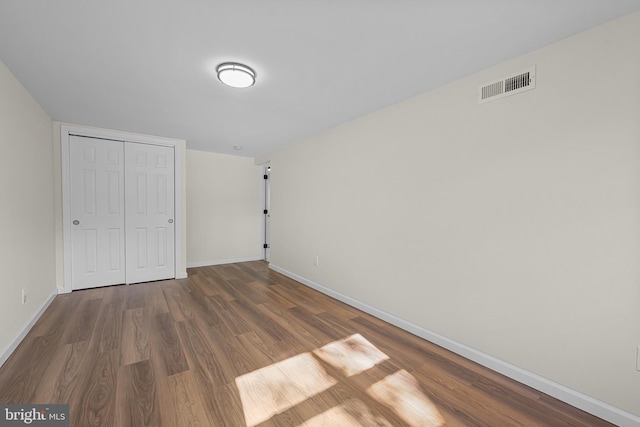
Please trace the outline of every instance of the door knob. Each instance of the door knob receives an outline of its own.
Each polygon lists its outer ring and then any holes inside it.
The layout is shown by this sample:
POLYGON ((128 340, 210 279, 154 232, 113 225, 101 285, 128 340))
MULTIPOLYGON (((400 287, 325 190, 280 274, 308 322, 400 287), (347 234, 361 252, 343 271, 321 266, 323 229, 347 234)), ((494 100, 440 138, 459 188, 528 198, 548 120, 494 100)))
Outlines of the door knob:
POLYGON ((75 225, 79 225, 80 224, 79 220, 74 220, 73 223, 75 225))

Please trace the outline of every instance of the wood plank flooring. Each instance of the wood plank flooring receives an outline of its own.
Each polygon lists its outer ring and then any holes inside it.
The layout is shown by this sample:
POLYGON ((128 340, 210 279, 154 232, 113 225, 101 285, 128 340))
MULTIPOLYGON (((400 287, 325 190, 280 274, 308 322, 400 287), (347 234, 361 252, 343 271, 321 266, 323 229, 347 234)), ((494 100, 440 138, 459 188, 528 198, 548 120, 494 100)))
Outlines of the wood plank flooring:
POLYGON ((319 293, 268 269, 266 262, 254 262, 190 269, 188 279, 91 289, 58 296, 0 371, 0 403, 69 403, 72 426, 239 426, 244 427, 303 426, 606 426, 610 424, 491 371, 373 317, 319 293))

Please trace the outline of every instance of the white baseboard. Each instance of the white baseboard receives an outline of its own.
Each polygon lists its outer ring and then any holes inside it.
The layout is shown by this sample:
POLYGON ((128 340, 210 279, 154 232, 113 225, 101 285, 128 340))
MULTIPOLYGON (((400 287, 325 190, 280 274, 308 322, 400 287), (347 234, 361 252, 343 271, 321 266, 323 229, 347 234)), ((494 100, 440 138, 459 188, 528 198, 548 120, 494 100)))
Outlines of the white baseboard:
POLYGON ((269 264, 269 268, 331 297, 341 301, 431 342, 515 380, 589 413, 622 427, 640 427, 640 417, 540 376, 451 339, 424 328, 350 297, 297 275, 273 264, 269 264))
POLYGON ((246 262, 252 261, 263 260, 264 258, 260 256, 256 257, 246 257, 244 258, 226 259, 209 261, 187 262, 187 268, 191 268, 209 266, 227 264, 246 262))
POLYGON ((34 325, 44 312, 49 306, 53 300, 58 294, 58 289, 56 288, 48 298, 44 302, 39 309, 35 312, 30 321, 27 322, 18 335, 2 352, 0 355, 0 368, 4 364, 11 355, 22 341, 34 325))

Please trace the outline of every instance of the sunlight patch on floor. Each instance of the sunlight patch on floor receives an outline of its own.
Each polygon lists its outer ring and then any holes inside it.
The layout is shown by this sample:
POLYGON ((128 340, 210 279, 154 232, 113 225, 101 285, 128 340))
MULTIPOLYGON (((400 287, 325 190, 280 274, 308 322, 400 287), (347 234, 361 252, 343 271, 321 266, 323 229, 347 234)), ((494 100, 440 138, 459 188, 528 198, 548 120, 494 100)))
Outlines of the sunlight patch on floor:
POLYGON ((327 363, 343 371, 344 375, 348 377, 361 373, 373 367, 384 360, 389 360, 388 356, 379 350, 358 333, 347 338, 333 342, 313 351, 314 354, 327 363))
MULTIPOLYGON (((390 410, 411 427, 438 427, 444 425, 444 420, 437 408, 422 391, 418 381, 408 372, 402 369, 377 381, 375 371, 368 387, 362 385, 362 377, 355 381, 351 378, 370 369, 390 358, 358 333, 346 338, 334 341, 311 352, 303 353, 246 374, 237 377, 235 381, 240 394, 247 427, 253 427, 289 410, 338 384, 338 380, 327 373, 323 365, 337 368, 335 372, 341 383, 355 385, 371 398, 390 410)), ((309 427, 332 426, 373 426, 382 427, 391 426, 388 420, 361 400, 352 398, 341 404, 328 408, 324 412, 311 414, 301 426, 309 427)))
POLYGON ((435 427, 444 425, 444 421, 437 408, 422 392, 416 379, 405 370, 401 370, 380 380, 367 389, 367 393, 373 398, 393 411, 408 424, 413 427, 435 427))
POLYGON ((317 359, 310 353, 303 353, 236 378, 236 384, 240 393, 247 427, 253 427, 321 392, 331 387, 337 383, 335 379, 328 375, 317 359))
POLYGON ((334 407, 308 420, 298 427, 333 427, 337 426, 364 427, 393 427, 388 421, 381 417, 374 416, 363 401, 356 399, 351 399, 341 405, 334 407))

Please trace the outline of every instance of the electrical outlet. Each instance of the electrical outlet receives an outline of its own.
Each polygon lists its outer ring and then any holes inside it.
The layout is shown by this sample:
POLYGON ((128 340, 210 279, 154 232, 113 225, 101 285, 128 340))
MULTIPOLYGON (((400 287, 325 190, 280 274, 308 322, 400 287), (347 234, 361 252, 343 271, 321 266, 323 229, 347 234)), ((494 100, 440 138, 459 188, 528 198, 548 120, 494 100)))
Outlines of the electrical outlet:
POLYGON ((316 255, 314 260, 314 264, 315 266, 319 266, 319 256, 316 255))
POLYGON ((22 304, 25 304, 27 300, 27 296, 26 289, 23 288, 22 291, 21 300, 22 304))

